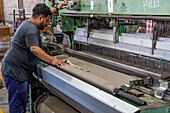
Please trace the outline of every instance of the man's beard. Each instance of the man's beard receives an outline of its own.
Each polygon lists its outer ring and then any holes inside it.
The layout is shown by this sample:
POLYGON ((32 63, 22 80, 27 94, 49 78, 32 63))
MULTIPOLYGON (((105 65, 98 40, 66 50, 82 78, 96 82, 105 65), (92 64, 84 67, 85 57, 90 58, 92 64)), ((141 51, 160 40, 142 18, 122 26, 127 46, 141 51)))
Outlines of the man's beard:
POLYGON ((43 30, 45 27, 44 22, 43 24, 43 20, 39 25, 38 28, 39 30, 43 30))

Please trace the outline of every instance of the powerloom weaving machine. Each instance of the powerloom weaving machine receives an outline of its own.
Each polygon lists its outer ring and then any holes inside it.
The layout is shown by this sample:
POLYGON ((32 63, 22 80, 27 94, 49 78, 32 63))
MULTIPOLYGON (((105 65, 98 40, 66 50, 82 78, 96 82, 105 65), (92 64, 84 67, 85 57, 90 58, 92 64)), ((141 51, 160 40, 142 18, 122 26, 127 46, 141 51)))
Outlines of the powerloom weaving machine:
MULTIPOLYGON (((47 63, 43 62, 37 66, 37 71, 34 75, 37 80, 39 80, 39 84, 32 84, 31 87, 33 89, 37 87, 41 93, 42 89, 50 91, 56 97, 51 97, 50 94, 44 94, 39 97, 35 103, 34 108, 37 113, 57 112, 56 109, 61 109, 62 112, 104 113, 131 113, 135 112, 146 113, 170 113, 170 89, 169 85, 170 69, 170 35, 169 31, 170 27, 170 2, 167 0, 91 0, 71 0, 67 1, 61 0, 46 0, 46 4, 50 7, 54 7, 54 4, 64 2, 69 4, 57 13, 59 14, 54 14, 51 20, 52 25, 56 30, 47 38, 43 39, 44 49, 48 54, 52 55, 57 59, 65 61, 66 65, 58 68, 47 63), (58 98, 61 102, 58 105, 54 98, 58 98), (62 108, 60 105, 66 106, 62 108), (40 83, 43 85, 40 87, 40 83)), ((29 90, 33 93, 30 95, 35 95, 34 90, 29 90)))

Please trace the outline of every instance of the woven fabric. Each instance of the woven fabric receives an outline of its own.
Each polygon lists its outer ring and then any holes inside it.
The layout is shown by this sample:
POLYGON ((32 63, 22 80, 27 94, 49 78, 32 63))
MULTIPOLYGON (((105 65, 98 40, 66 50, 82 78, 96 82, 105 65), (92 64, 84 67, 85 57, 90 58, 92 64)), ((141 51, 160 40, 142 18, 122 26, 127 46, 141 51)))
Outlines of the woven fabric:
POLYGON ((148 34, 152 34, 152 20, 146 20, 146 33, 148 34))

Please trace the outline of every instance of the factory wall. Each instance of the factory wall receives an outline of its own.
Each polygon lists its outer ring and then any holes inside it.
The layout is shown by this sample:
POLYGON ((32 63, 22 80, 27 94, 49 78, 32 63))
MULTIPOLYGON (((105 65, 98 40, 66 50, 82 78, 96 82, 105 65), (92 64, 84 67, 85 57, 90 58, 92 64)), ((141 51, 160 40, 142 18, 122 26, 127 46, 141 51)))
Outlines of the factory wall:
MULTIPOLYGON (((1 0, 3 1, 2 4, 3 9, 4 17, 5 22, 7 23, 11 22, 9 23, 13 22, 13 16, 8 14, 12 14, 13 13, 13 9, 18 9, 18 0, 1 0)), ((31 15, 27 15, 26 18, 27 18, 31 17, 32 13, 32 10, 34 6, 38 3, 44 3, 44 0, 23 0, 23 8, 25 9, 26 13, 26 14, 30 14, 31 15)))

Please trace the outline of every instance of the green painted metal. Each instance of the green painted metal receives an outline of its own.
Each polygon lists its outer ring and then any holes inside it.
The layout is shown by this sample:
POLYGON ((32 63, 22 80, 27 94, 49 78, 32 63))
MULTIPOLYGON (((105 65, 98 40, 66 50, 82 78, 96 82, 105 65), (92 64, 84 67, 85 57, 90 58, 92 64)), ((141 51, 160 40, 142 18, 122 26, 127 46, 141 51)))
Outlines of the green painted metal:
POLYGON ((68 35, 69 37, 69 47, 73 49, 74 47, 74 41, 73 37, 74 31, 76 27, 80 27, 85 26, 86 22, 87 23, 86 19, 78 18, 68 17, 64 17, 62 23, 62 32, 68 35))
POLYGON ((170 113, 170 106, 166 106, 162 107, 159 107, 146 110, 141 110, 141 112, 139 113, 170 113))
POLYGON ((87 13, 94 14, 92 13, 97 14, 95 13, 100 14, 107 14, 108 12, 108 7, 107 9, 108 4, 107 6, 107 0, 92 0, 94 1, 94 5, 92 5, 91 0, 81 0, 81 12, 83 13, 87 13), (92 9, 93 6, 93 11, 92 9))
MULTIPOLYGON (((91 0, 80 0, 81 2, 81 9, 79 10, 68 10, 66 9, 60 10, 60 13, 72 13, 87 14, 108 14, 108 6, 107 1, 109 0, 93 0, 94 5, 92 5, 91 0)), ((51 9, 51 2, 48 1, 48 5, 51 9)), ((61 0, 57 0, 55 1, 56 3, 60 1, 61 3, 61 0)))
POLYGON ((56 27, 57 23, 56 24, 56 19, 58 19, 58 14, 53 14, 52 17, 52 23, 51 27, 56 27))
MULTIPOLYGON (((48 0, 46 3, 46 6, 47 4, 50 9, 52 8, 52 2, 48 0)), ((55 3, 58 3, 56 2, 60 0, 55 0, 55 3)))
MULTIPOLYGON (((170 2, 169 0, 109 0, 111 1, 113 2, 113 13, 110 13, 113 14, 122 14, 139 15, 170 15, 170 2)), ((110 4, 108 6, 108 0, 81 0, 81 9, 79 11, 73 10, 69 10, 65 9, 60 11, 62 13, 71 13, 88 14, 110 14, 108 11, 108 7, 110 4), (93 2, 93 6, 92 4, 93 2)), ((51 2, 48 2, 48 6, 51 7, 51 2)), ((56 4, 59 0, 55 0, 56 4)))
POLYGON ((9 35, 9 46, 11 46, 11 42, 13 37, 13 35, 9 35))
MULTIPOLYGON (((170 106, 168 105, 166 105, 162 107, 148 108, 150 109, 141 110, 140 113, 170 113, 170 106)), ((142 100, 146 100, 148 104, 148 102, 147 97, 149 99, 150 98, 154 99, 149 101, 157 102, 158 104, 162 104, 160 103, 164 104, 165 102, 165 101, 154 98, 156 99, 153 98, 155 97, 148 97, 148 96, 144 98, 146 99, 142 98, 142 100)), ((120 97, 118 98, 128 103, 137 107, 141 107, 140 106, 122 97, 120 97)))
POLYGON ((125 14, 142 15, 170 15, 170 1, 168 0, 117 0, 117 1, 114 5, 114 14, 125 14))

